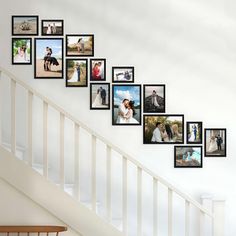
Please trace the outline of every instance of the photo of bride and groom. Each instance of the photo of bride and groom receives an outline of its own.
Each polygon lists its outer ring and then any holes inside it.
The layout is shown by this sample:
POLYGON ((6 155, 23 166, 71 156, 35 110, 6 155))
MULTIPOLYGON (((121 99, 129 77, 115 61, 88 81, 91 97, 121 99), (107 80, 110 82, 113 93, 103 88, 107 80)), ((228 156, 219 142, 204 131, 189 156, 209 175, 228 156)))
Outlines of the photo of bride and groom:
POLYGON ((202 142, 202 122, 187 122, 187 143, 189 144, 193 143, 197 144, 201 144, 202 142))
POLYGON ((112 115, 113 113, 112 124, 115 125, 141 125, 141 106, 140 102, 141 98, 141 86, 139 85, 113 85, 112 90, 113 88, 113 108, 112 115))
POLYGON ((12 56, 12 64, 31 64, 31 51, 32 51, 31 47, 32 43, 30 38, 16 38, 12 39, 12 51, 13 55, 12 56))
POLYGON ((90 109, 93 110, 103 110, 110 109, 110 84, 108 83, 90 83, 90 109))
POLYGON ((226 129, 205 129, 205 156, 208 157, 215 157, 213 156, 220 157, 226 157, 226 129))

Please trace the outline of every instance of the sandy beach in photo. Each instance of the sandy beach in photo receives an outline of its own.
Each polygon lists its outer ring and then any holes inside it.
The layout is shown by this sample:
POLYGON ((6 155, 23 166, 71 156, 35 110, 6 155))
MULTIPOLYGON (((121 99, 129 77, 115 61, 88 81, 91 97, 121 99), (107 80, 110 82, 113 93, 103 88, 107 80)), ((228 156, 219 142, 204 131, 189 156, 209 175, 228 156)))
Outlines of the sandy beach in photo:
MULTIPOLYGON (((22 30, 20 27, 21 23, 14 23, 14 34, 21 34, 23 35, 30 34, 28 35, 32 34, 36 34, 37 32, 37 27, 36 23, 34 23, 26 22, 29 23, 30 27, 30 29, 28 30, 22 30)), ((23 24, 23 21, 22 22, 23 24)))
POLYGON ((60 59, 58 59, 59 64, 60 65, 56 66, 51 65, 51 71, 45 71, 44 68, 44 60, 42 59, 37 59, 36 62, 36 77, 60 77, 58 78, 62 77, 62 60, 60 59))

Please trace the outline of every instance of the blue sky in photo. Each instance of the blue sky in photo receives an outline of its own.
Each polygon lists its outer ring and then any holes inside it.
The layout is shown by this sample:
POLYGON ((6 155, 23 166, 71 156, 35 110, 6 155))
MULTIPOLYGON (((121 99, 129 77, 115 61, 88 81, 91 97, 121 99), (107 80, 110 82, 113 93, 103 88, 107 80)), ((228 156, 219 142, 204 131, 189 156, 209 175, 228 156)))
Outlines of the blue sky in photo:
POLYGON ((46 48, 47 46, 51 48, 53 53, 52 52, 52 56, 58 58, 62 58, 62 40, 60 39, 49 39, 51 40, 45 39, 37 39, 36 44, 36 55, 37 59, 43 59, 45 55, 46 48))
POLYGON ((134 106, 140 105, 140 87, 138 86, 132 85, 128 85, 130 86, 114 86, 114 104, 119 105, 120 105, 125 98, 131 100, 135 102, 134 106))

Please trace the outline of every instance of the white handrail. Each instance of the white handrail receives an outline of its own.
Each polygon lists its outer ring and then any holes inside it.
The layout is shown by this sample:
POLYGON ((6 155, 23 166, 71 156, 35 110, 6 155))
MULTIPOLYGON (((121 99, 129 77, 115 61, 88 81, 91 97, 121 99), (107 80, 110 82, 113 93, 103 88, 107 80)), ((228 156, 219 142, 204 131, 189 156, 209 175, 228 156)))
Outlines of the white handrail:
MULTIPOLYGON (((4 69, 5 68, 0 67, 0 73, 2 72, 8 77, 23 87, 28 91, 29 91, 34 95, 41 99, 44 103, 45 104, 49 105, 58 111, 58 112, 66 117, 72 121, 77 125, 82 128, 105 144, 106 144, 109 149, 113 148, 112 149, 117 152, 135 165, 144 172, 152 177, 152 178, 157 180, 164 185, 170 190, 177 194, 188 202, 190 203, 197 208, 203 213, 207 215, 212 218, 214 218, 213 214, 199 203, 188 195, 178 189, 161 177, 154 173, 139 162, 131 156, 109 141, 107 140, 99 134, 94 131, 67 112, 62 108, 38 92, 22 81, 17 78, 11 73, 4 69)), ((108 206, 110 209, 110 194, 109 192, 107 198, 108 196, 107 202, 108 206)), ((110 215, 110 210, 109 208, 108 210, 108 215, 110 215)), ((108 164, 110 165, 109 161, 108 164)), ((110 183, 107 184, 110 185, 110 183)), ((107 187, 110 188, 110 186, 107 187)), ((110 152, 109 150, 108 153, 110 152)))

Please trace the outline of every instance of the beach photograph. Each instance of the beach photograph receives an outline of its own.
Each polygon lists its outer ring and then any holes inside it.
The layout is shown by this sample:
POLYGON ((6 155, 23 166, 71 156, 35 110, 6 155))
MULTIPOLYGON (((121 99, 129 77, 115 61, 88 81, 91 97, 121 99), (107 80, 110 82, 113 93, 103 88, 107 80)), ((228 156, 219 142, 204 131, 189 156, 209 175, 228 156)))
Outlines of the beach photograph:
POLYGON ((42 35, 55 36, 53 35, 57 36, 56 35, 58 36, 61 35, 62 37, 63 33, 63 20, 42 20, 42 24, 41 27, 42 31, 42 35))
POLYGON ((112 67, 112 82, 123 83, 123 82, 128 83, 130 83, 134 82, 134 67, 112 67))
POLYGON ((38 16, 12 16, 12 35, 38 35, 38 16))
POLYGON ((61 38, 36 38, 35 41, 35 73, 35 78, 53 79, 62 79, 63 77, 63 39, 61 38))
POLYGON ((88 69, 87 71, 88 65, 88 60, 86 59, 66 59, 66 87, 87 87, 88 81, 88 69))

